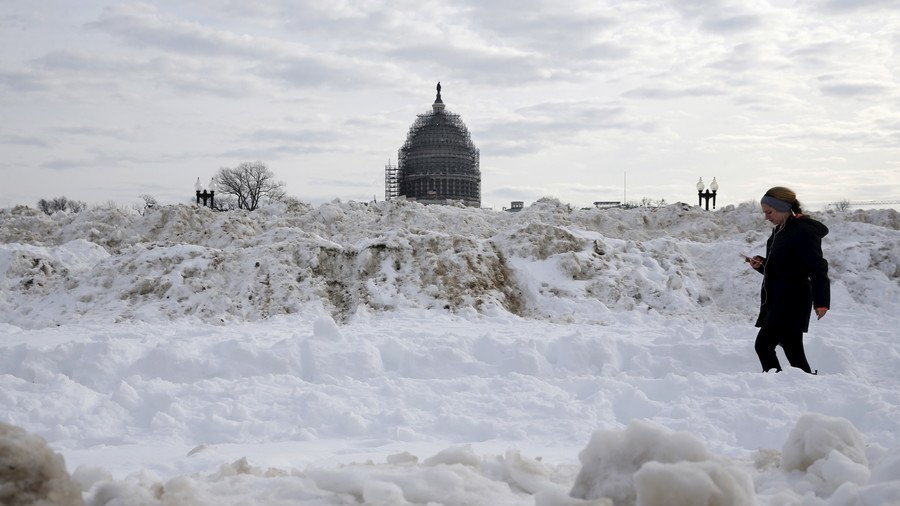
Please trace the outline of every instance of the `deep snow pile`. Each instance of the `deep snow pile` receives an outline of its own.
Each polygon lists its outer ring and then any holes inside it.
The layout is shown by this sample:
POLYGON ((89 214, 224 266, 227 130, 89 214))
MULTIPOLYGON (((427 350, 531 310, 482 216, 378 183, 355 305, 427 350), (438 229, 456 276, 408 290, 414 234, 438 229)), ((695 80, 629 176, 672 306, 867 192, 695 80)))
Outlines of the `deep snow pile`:
MULTIPOLYGON (((575 210, 547 198, 517 214, 442 206, 427 207, 407 202, 327 204, 315 209, 273 207, 252 213, 217 213, 190 205, 168 206, 139 214, 112 207, 53 217, 21 208, 0 211, 0 312, 10 324, 33 328, 73 321, 161 321, 193 315, 207 321, 245 321, 298 312, 310 303, 321 304, 340 322, 362 306, 381 311, 408 308, 457 310, 498 308, 527 318, 600 319, 607 309, 638 309, 685 315, 708 309, 742 314, 756 289, 757 275, 735 261, 741 253, 760 253, 769 229, 750 204, 711 213, 680 204, 658 209, 575 210)), ((832 278, 860 304, 882 306, 884 290, 894 290, 900 273, 896 211, 827 216, 832 233, 824 248, 832 263, 832 278)))
POLYGON ((48 217, 23 208, 0 210, 0 421, 37 434, 63 455, 88 504, 322 504, 649 505, 664 504, 862 505, 900 503, 900 334, 900 235, 896 211, 875 211, 819 215, 832 231, 822 244, 831 266, 833 308, 824 320, 812 323, 806 347, 817 377, 789 369, 779 375, 761 373, 752 346, 760 277, 745 266, 738 253, 762 254, 769 229, 754 205, 707 212, 681 205, 652 210, 577 210, 548 199, 516 214, 399 202, 264 209, 254 213, 215 213, 190 206, 167 206, 143 214, 112 208, 48 217))

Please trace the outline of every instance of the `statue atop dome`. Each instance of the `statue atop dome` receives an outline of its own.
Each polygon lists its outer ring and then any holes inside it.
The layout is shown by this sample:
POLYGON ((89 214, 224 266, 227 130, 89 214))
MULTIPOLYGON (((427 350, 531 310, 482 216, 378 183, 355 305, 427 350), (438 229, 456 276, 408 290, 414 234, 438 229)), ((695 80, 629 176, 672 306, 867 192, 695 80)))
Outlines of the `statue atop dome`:
POLYGON ((436 87, 437 93, 435 101, 433 105, 434 109, 436 110, 441 109, 442 111, 443 107, 443 104, 441 96, 441 86, 440 82, 438 82, 436 87))

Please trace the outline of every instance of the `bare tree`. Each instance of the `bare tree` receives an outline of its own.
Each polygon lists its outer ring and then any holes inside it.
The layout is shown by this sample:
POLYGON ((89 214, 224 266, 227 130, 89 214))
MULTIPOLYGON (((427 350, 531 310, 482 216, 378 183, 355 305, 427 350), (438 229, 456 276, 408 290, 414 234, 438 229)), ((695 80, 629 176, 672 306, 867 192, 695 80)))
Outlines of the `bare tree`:
POLYGON ((647 197, 643 197, 638 206, 648 208, 654 210, 664 207, 668 205, 665 199, 654 200, 647 197))
POLYGON ((238 208, 252 211, 258 208, 262 200, 275 201, 283 199, 285 195, 283 182, 275 180, 275 175, 264 163, 258 161, 254 162, 243 162, 234 168, 222 167, 213 178, 219 194, 230 195, 236 198, 238 208))
POLYGON ((147 194, 142 194, 138 196, 144 201, 144 209, 150 209, 155 208, 160 206, 156 198, 151 195, 147 194))
POLYGON ((238 209, 238 202, 236 198, 232 195, 228 195, 221 193, 215 197, 217 198, 211 208, 217 211, 230 211, 238 209))
POLYGON ((832 210, 841 212, 845 212, 850 210, 852 206, 850 200, 844 199, 826 205, 825 208, 827 210, 832 210))
POLYGON ((136 204, 132 206, 133 208, 139 215, 144 216, 149 212, 154 209, 160 207, 159 203, 156 198, 151 195, 147 194, 142 194, 138 196, 145 202, 142 206, 136 204))
POLYGON ((76 213, 83 211, 88 206, 84 201, 70 200, 66 196, 61 196, 49 200, 45 199, 40 199, 37 203, 38 209, 46 214, 51 215, 57 211, 66 211, 76 213))

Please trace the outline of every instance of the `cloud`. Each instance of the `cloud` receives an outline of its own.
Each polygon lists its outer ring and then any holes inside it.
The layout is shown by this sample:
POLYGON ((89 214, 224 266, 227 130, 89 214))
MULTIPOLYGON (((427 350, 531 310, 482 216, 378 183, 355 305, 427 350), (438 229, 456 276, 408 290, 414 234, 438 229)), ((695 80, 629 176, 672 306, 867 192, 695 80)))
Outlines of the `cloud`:
POLYGON ((836 58, 841 56, 846 50, 848 44, 832 40, 827 41, 819 41, 805 44, 795 48, 787 52, 786 56, 794 61, 811 66, 817 66, 821 67, 825 62, 832 61, 836 58))
POLYGON ((256 41, 253 37, 235 35, 224 31, 212 29, 198 23, 185 21, 172 17, 163 17, 155 7, 145 4, 122 4, 106 8, 100 19, 87 24, 88 28, 99 30, 115 36, 129 44, 140 47, 153 47, 163 49, 176 54, 180 53, 216 57, 229 56, 258 57, 264 51, 258 44, 263 45, 265 41, 256 41))
POLYGON ((323 59, 317 56, 297 56, 264 62, 256 66, 254 73, 270 79, 276 79, 292 86, 304 88, 357 89, 362 89, 375 83, 382 84, 389 82, 382 72, 374 72, 371 64, 363 62, 358 66, 338 64, 323 59))
POLYGON ((758 28, 763 25, 763 17, 749 14, 739 14, 741 15, 724 16, 706 17, 700 25, 702 29, 719 34, 728 34, 746 31, 758 28))
POLYGON ((635 123, 629 125, 621 119, 625 116, 627 110, 624 105, 617 103, 598 103, 587 101, 560 101, 556 102, 545 102, 517 109, 516 114, 535 122, 541 123, 563 131, 569 131, 573 129, 592 128, 603 129, 608 128, 635 127, 635 123))
POLYGON ((819 88, 822 93, 826 95, 849 98, 861 97, 866 98, 887 94, 892 88, 878 83, 868 82, 855 82, 845 81, 843 82, 828 82, 819 84, 819 88))
POLYGON ((0 135, 0 144, 5 144, 25 146, 44 147, 42 148, 50 147, 50 143, 47 139, 39 137, 14 134, 7 134, 3 135, 0 135))
POLYGON ((655 131, 657 127, 654 122, 632 117, 630 112, 624 105, 617 103, 599 103, 588 101, 560 101, 540 103, 518 109, 511 115, 493 120, 487 124, 480 126, 477 137, 482 143, 480 147, 483 154, 494 156, 523 156, 537 152, 547 147, 582 143, 581 136, 592 132, 611 131, 647 133, 655 131))
POLYGON ((708 68, 725 71, 732 73, 740 73, 759 68, 761 61, 760 49, 756 45, 748 43, 743 43, 734 46, 728 56, 717 60, 707 65, 708 68))
POLYGON ((723 0, 671 0, 670 4, 679 12, 684 16, 690 19, 694 19, 710 13, 719 12, 727 8, 727 3, 723 0))
POLYGON ((40 167, 51 170, 58 171, 68 170, 92 166, 94 161, 67 159, 52 159, 54 160, 49 160, 40 164, 40 167))
POLYGON ((534 154, 544 149, 545 145, 542 142, 534 140, 537 131, 529 136, 529 139, 495 138, 499 136, 493 136, 479 143, 479 148, 483 156, 500 157, 522 157, 534 154))
MULTIPOLYGON (((466 18, 468 24, 486 36, 523 45, 533 50, 555 52, 561 49, 576 51, 596 44, 597 39, 620 24, 614 15, 603 15, 584 8, 549 3, 533 2, 527 7, 516 1, 503 1, 481 2, 469 2, 461 14, 466 18)), ((607 43, 610 48, 618 46, 607 43)))
MULTIPOLYGON (((51 153, 54 157, 35 164, 36 166, 47 169, 61 171, 76 169, 105 170, 120 170, 122 175, 139 166, 151 166, 170 165, 209 156, 205 153, 177 152, 164 151, 152 152, 143 152, 130 147, 120 148, 115 145, 104 144, 96 145, 87 144, 78 154, 59 155, 51 153)), ((62 148, 58 152, 66 151, 62 148)))
POLYGON ((804 108, 808 103, 808 98, 777 90, 775 86, 769 86, 766 91, 758 91, 746 90, 734 95, 730 99, 731 102, 748 110, 753 111, 772 112, 785 111, 797 108, 804 108))
POLYGON ((507 84, 545 80, 548 71, 540 66, 540 58, 536 55, 504 47, 460 46, 443 43, 428 42, 421 44, 411 44, 393 49, 387 52, 389 56, 422 66, 438 69, 443 73, 456 80, 486 84, 507 84))
MULTIPOLYGON (((548 81, 561 82, 570 81, 574 82, 608 69, 610 65, 620 63, 633 56, 634 50, 622 41, 620 13, 611 8, 595 6, 588 3, 562 5, 544 2, 500 2, 470 2, 460 9, 460 22, 475 34, 473 41, 477 45, 498 47, 526 56, 527 63, 519 63, 521 72, 515 72, 516 80, 524 83, 548 81)), ((509 67, 498 67, 501 72, 506 72, 509 67)))
POLYGON ((68 135, 101 138, 112 138, 122 140, 132 141, 138 138, 137 134, 133 130, 113 127, 102 127, 82 125, 76 125, 74 126, 59 126, 51 128, 53 132, 68 135))
POLYGON ((553 186, 564 192, 579 195, 584 195, 588 197, 592 197, 598 195, 614 195, 622 191, 622 187, 605 185, 589 185, 581 183, 560 183, 553 186))
POLYGON ((216 158, 237 159, 243 160, 256 159, 281 159, 287 157, 301 155, 306 155, 330 152, 336 150, 333 148, 311 144, 297 144, 290 143, 286 144, 279 144, 264 146, 251 146, 237 147, 223 150, 215 154, 216 158))
MULTIPOLYGON (((384 77, 385 70, 393 70, 391 65, 379 64, 332 52, 318 51, 306 44, 292 40, 233 33, 225 30, 210 28, 201 24, 162 14, 153 6, 128 4, 107 8, 100 20, 88 24, 88 27, 110 34, 130 45, 142 48, 152 48, 165 52, 167 62, 187 63, 210 58, 225 60, 232 68, 214 74, 243 73, 281 81, 293 86, 305 87, 358 88, 365 84, 394 82, 384 77)), ((224 96, 241 93, 228 86, 214 86, 209 78, 209 73, 198 73, 187 79, 173 79, 173 86, 186 90, 203 90, 224 96)), ((205 67, 214 67, 223 65, 219 63, 205 67)))
POLYGON ((725 91, 719 87, 711 85, 696 85, 678 88, 670 86, 641 86, 628 90, 621 95, 624 97, 634 99, 650 99, 667 100, 696 97, 705 97, 726 95, 725 91))
POLYGON ((50 73, 63 72, 88 76, 100 74, 102 75, 127 74, 135 72, 146 72, 149 62, 131 57, 116 57, 105 55, 100 55, 82 50, 63 49, 50 52, 31 61, 33 68, 50 73))
POLYGON ((38 75, 31 71, 25 71, 20 70, 16 71, 0 71, 0 89, 5 90, 15 97, 15 94, 44 90, 48 88, 47 83, 38 75))
POLYGON ((368 130, 370 131, 374 129, 401 129, 405 128, 400 122, 380 116, 357 116, 346 119, 343 123, 345 126, 356 129, 368 130))
POLYGON ((835 13, 844 13, 849 11, 876 10, 883 10, 881 9, 894 10, 900 8, 900 1, 896 0, 827 0, 819 4, 826 10, 835 13))
MULTIPOLYGON (((306 58, 325 57, 328 68, 322 70, 324 83, 330 79, 329 70, 357 70, 348 80, 359 82, 360 61, 378 61, 381 67, 366 69, 366 76, 416 74, 439 74, 446 79, 482 84, 499 84, 543 82, 553 79, 575 79, 604 62, 623 60, 631 55, 631 50, 618 42, 596 37, 604 30, 619 23, 616 19, 578 10, 534 3, 525 8, 522 4, 424 2, 394 3, 390 10, 379 4, 301 2, 297 5, 277 2, 259 10, 229 4, 230 8, 253 18, 256 22, 270 24, 274 20, 296 40, 304 41, 313 51, 306 54, 306 58), (345 68, 340 62, 354 60, 353 66, 345 68)), ((315 71, 310 71, 309 66, 318 62, 295 55, 291 57, 279 57, 274 75, 300 85, 319 85, 315 71)), ((384 81, 394 86, 403 78, 384 81)))
POLYGON ((363 180, 352 178, 326 178, 313 176, 308 178, 308 180, 316 185, 358 189, 361 188, 372 189, 372 180, 363 180))
POLYGON ((614 61, 623 60, 627 59, 632 56, 634 50, 616 43, 606 42, 601 42, 588 45, 574 53, 584 59, 594 59, 614 61))
MULTIPOLYGON (((329 122, 311 124, 307 122, 302 124, 277 126, 242 130, 235 134, 235 142, 238 146, 219 153, 215 156, 245 158, 249 157, 266 159, 325 153, 345 155, 352 154, 391 153, 402 144, 404 137, 399 136, 378 148, 373 147, 372 142, 361 142, 361 138, 370 141, 374 138, 383 138, 382 131, 373 131, 373 127, 381 129, 388 122, 375 118, 355 118, 343 122, 343 126, 333 125, 329 122)), ((395 124, 397 132, 403 132, 402 128, 395 124)))
MULTIPOLYGON (((19 9, 29 20, 0 18, 23 49, 0 68, 0 117, 9 118, 0 135, 5 155, 34 170, 79 168, 66 175, 115 170, 116 177, 135 180, 158 167, 189 172, 248 159, 276 160, 284 165, 310 162, 342 176, 379 170, 403 142, 410 122, 432 102, 434 82, 444 80, 448 108, 460 107, 482 157, 489 184, 541 185, 549 159, 560 164, 555 179, 594 182, 581 176, 602 163, 666 179, 665 165, 694 166, 724 161, 736 168, 811 166, 802 157, 829 160, 846 156, 848 165, 870 166, 897 157, 900 134, 895 117, 900 97, 893 63, 899 46, 897 0, 801 0, 794 5, 732 0, 691 0, 611 2, 528 0, 459 0, 383 0, 322 2, 315 0, 197 0, 187 3, 110 3, 60 11, 51 7, 19 9)), ((316 191, 343 197, 340 186, 316 191)), ((553 188, 577 196, 575 189, 553 188)))
POLYGON ((0 73, 0 86, 22 94, 41 94, 70 103, 103 101, 108 103, 111 99, 146 100, 149 87, 157 94, 161 90, 172 90, 182 94, 206 94, 232 98, 260 91, 260 85, 250 72, 232 72, 227 68, 198 60, 166 55, 144 58, 121 56, 67 49, 53 51, 25 63, 23 70, 7 73, 0 73))
POLYGON ((228 98, 244 97, 265 91, 259 80, 252 72, 197 59, 181 57, 177 55, 157 55, 149 58, 90 53, 78 50, 60 50, 51 52, 28 63, 28 68, 23 74, 28 76, 27 84, 21 86, 25 92, 50 93, 55 97, 66 97, 66 102, 92 102, 101 100, 107 102, 112 98, 134 101, 146 100, 149 94, 159 94, 161 89, 187 95, 210 95, 228 98))
POLYGON ((269 142, 276 141, 280 142, 287 141, 298 144, 316 143, 316 144, 332 142, 340 138, 339 134, 331 130, 293 129, 286 129, 264 128, 255 130, 249 134, 250 138, 255 140, 269 142))
POLYGON ((853 74, 847 72, 843 73, 834 73, 821 75, 816 78, 815 84, 824 95, 846 98, 871 98, 890 94, 895 88, 889 84, 882 81, 877 75, 869 76, 862 74, 853 74))
POLYGON ((482 199, 484 201, 507 201, 527 199, 536 199, 546 194, 548 188, 540 186, 526 186, 505 185, 501 186, 495 186, 486 191, 482 199))
POLYGON ((884 123, 877 118, 870 121, 834 121, 823 124, 788 123, 753 126, 746 131, 738 134, 720 134, 706 137, 702 142, 707 145, 727 146, 732 149, 750 152, 764 150, 784 150, 791 153, 804 153, 805 157, 846 157, 853 153, 875 150, 897 151, 900 128, 888 122, 884 123))

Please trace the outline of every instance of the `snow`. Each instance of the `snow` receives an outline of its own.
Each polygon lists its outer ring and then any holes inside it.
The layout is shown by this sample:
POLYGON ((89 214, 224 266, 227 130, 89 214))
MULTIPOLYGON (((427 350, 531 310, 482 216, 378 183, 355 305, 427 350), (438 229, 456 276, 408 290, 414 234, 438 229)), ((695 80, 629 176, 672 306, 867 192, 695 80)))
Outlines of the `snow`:
POLYGON ((816 214, 831 230, 822 245, 831 267, 833 309, 805 337, 809 361, 820 374, 812 377, 790 367, 780 374, 761 374, 753 346, 760 276, 746 267, 739 254, 762 254, 769 229, 753 204, 707 212, 681 204, 657 209, 577 210, 547 198, 519 213, 393 202, 273 206, 250 213, 218 213, 191 206, 166 206, 143 213, 112 207, 48 216, 23 207, 0 210, 0 423, 20 427, 60 455, 87 505, 252 504, 641 505, 672 504, 850 505, 900 504, 900 350, 900 220, 892 210, 816 214))
POLYGON ((789 435, 782 451, 783 455, 782 465, 785 470, 798 470, 805 471, 812 465, 818 461, 829 457, 834 452, 855 463, 865 467, 868 463, 865 453, 865 445, 863 436, 846 419, 830 417, 818 414, 805 414, 798 421, 796 425, 789 435))
POLYGON ((24 505, 29 504, 69 506, 79 504, 81 497, 80 489, 66 471, 63 457, 49 448, 44 440, 18 427, 0 423, 0 503, 7 505, 24 505))
POLYGON ((689 433, 683 432, 669 433, 648 423, 637 420, 630 423, 625 430, 596 430, 587 446, 579 455, 582 466, 570 495, 577 498, 588 499, 611 498, 615 504, 634 504, 636 494, 635 481, 637 471, 644 471, 644 481, 659 482, 667 468, 644 468, 647 463, 693 463, 705 461, 712 458, 701 441, 689 433))
POLYGON ((698 505, 721 506, 753 506, 755 502, 753 482, 747 473, 735 466, 708 461, 696 462, 685 461, 674 463, 660 463, 656 461, 649 461, 635 473, 636 505, 641 506, 661 505, 676 506, 693 506, 698 505))

